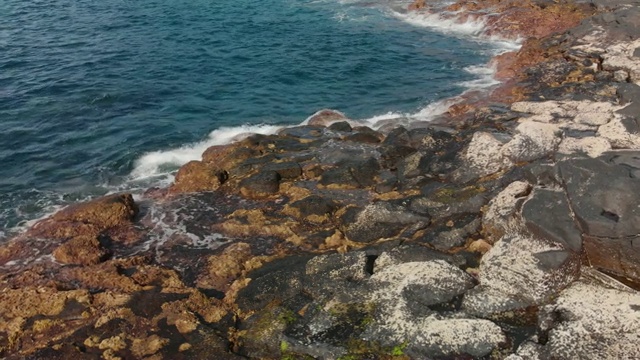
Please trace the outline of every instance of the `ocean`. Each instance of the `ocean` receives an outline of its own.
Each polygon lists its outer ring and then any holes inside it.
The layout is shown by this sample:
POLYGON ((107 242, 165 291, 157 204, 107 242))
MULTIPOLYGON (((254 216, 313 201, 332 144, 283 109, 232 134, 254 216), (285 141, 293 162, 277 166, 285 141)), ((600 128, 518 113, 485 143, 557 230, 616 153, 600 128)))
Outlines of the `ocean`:
POLYGON ((494 54, 517 48, 518 44, 484 36, 482 20, 461 23, 435 15, 406 13, 408 2, 373 0, 264 0, 260 2, 217 0, 5 0, 0 3, 0 240, 67 204, 119 191, 141 192, 148 187, 167 185, 180 165, 199 157, 208 146, 229 142, 237 135, 248 132, 272 133, 280 128, 299 124, 319 109, 332 108, 375 128, 378 121, 391 119, 428 120, 445 110, 444 101, 470 90, 483 89, 496 84, 487 63, 494 54))

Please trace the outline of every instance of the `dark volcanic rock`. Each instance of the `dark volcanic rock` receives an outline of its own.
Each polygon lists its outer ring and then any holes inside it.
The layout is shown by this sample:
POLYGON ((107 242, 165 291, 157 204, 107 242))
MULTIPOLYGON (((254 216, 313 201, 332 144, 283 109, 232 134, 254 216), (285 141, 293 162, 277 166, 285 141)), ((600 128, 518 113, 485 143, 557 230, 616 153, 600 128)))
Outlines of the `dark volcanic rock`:
POLYGON ((613 238, 634 236, 640 233, 640 209, 638 205, 640 201, 640 179, 631 177, 629 166, 615 164, 609 161, 610 157, 606 155, 597 159, 577 159, 561 162, 559 165, 571 207, 584 233, 591 236, 613 238))
POLYGON ((281 178, 286 179, 294 179, 302 175, 302 168, 298 163, 294 162, 283 162, 279 163, 274 163, 264 166, 263 170, 267 171, 270 170, 277 172, 281 178))
POLYGON ((348 239, 357 242, 372 242, 379 239, 392 237, 400 234, 404 228, 411 226, 415 229, 419 229, 428 226, 430 219, 427 214, 417 214, 410 211, 405 207, 388 202, 378 202, 362 208, 358 207, 348 208, 340 220, 342 229, 348 239))
POLYGON ((278 193, 281 176, 275 171, 262 171, 254 175, 241 181, 240 184, 240 190, 243 195, 250 198, 259 198, 278 193))
POLYGON ((582 249, 582 243, 581 232, 576 225, 571 215, 571 211, 567 202, 564 192, 545 189, 535 189, 529 199, 524 204, 522 210, 522 216, 528 229, 534 234, 554 242, 561 244, 567 249, 579 253, 582 249))

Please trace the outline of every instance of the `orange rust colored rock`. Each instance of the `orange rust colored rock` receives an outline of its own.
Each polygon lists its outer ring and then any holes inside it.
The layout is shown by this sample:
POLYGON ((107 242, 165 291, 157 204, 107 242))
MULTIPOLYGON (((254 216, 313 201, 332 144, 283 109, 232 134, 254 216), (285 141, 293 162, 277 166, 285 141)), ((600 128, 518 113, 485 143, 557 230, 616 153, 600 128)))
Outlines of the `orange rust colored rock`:
POLYGON ((95 236, 83 236, 81 235, 70 240, 64 243, 54 250, 53 255, 56 260, 65 264, 90 265, 96 264, 104 260, 108 253, 101 245, 95 236))
POLYGON ((225 292, 233 282, 241 275, 244 268, 244 263, 252 257, 251 248, 248 243, 239 242, 231 245, 224 250, 221 254, 208 257, 208 265, 204 273, 200 275, 197 283, 199 288, 213 288, 225 292))
POLYGON ((170 189, 170 192, 175 193, 206 191, 213 191, 218 189, 226 180, 227 176, 226 172, 200 161, 191 161, 181 167, 176 175, 174 183, 170 189))
POLYGON ((423 8, 426 7, 426 0, 415 0, 409 5, 408 10, 418 10, 423 8))
POLYGON ((138 207, 135 203, 131 194, 126 193, 124 194, 115 194, 96 199, 88 202, 70 206, 53 215, 52 219, 56 221, 69 221, 92 224, 96 226, 101 230, 111 227, 130 223, 138 213, 138 207))
POLYGON ((327 126, 335 122, 348 120, 348 118, 342 113, 338 111, 329 109, 324 109, 317 112, 308 119, 308 125, 316 126, 318 125, 323 126, 327 126))

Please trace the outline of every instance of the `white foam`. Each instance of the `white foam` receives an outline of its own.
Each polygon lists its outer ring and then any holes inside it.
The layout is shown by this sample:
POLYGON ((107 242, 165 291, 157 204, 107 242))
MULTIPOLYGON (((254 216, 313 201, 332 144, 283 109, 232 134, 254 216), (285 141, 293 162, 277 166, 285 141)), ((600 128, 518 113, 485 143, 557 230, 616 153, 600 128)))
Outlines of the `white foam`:
POLYGON ((482 35, 485 29, 485 23, 483 19, 470 17, 467 20, 463 21, 458 18, 454 17, 449 18, 433 13, 412 11, 404 13, 393 11, 393 16, 415 26, 429 28, 433 30, 451 35, 464 36, 478 36, 482 35))
POLYGON ((166 176, 173 172, 178 167, 192 160, 200 160, 203 152, 208 148, 212 146, 226 144, 245 138, 251 134, 272 134, 282 128, 282 126, 272 125, 243 125, 236 127, 223 127, 212 131, 206 139, 202 141, 177 148, 150 152, 143 155, 135 162, 133 171, 131 173, 131 179, 135 181, 162 176, 166 176))
POLYGON ((495 67, 488 65, 472 65, 463 69, 468 73, 475 75, 477 79, 457 83, 461 86, 465 87, 469 90, 473 91, 487 88, 496 85, 500 84, 500 81, 496 80, 494 76, 496 71, 495 67))
POLYGON ((407 125, 413 122, 420 121, 430 121, 443 114, 447 111, 450 106, 460 101, 459 97, 452 98, 441 100, 430 103, 415 113, 407 113, 389 112, 385 114, 374 116, 370 118, 359 120, 358 122, 377 130, 386 125, 392 123, 395 125, 407 125))
POLYGON ((444 34, 487 44, 491 47, 489 51, 493 56, 508 51, 517 51, 520 47, 523 39, 508 39, 494 35, 486 35, 486 28, 485 17, 481 16, 469 16, 465 19, 461 19, 456 12, 450 12, 434 13, 418 11, 402 12, 392 11, 391 15, 412 25, 419 27, 427 28, 444 34))

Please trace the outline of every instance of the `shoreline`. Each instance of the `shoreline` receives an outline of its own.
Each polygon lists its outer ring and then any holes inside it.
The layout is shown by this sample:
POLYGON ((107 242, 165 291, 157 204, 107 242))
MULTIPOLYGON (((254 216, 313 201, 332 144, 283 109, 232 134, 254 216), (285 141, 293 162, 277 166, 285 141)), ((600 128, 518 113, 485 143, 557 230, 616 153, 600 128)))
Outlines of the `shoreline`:
MULTIPOLYGON (((640 11, 628 4, 606 1, 585 3, 462 1, 448 7, 463 17, 501 11, 490 26, 513 36, 528 36, 519 52, 499 55, 494 61, 504 82, 486 96, 472 97, 450 108, 444 120, 381 132, 352 122, 336 110, 316 112, 305 124, 205 149, 201 160, 182 165, 171 186, 146 190, 144 202, 136 203, 130 194, 115 194, 66 207, 0 246, 0 356, 8 358, 180 358, 349 359, 482 358, 495 359, 640 357, 640 224, 640 123, 636 99, 640 99, 640 32, 635 28, 640 11)), ((428 4, 418 0, 411 8, 422 12, 428 4)))

